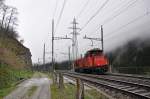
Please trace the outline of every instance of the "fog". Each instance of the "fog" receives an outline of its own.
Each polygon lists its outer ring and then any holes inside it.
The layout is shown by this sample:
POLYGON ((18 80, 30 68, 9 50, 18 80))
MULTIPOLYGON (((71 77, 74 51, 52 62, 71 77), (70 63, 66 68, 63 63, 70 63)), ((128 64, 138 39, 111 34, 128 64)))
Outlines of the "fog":
MULTIPOLYGON (((144 37, 150 36, 150 0, 108 0, 107 4, 98 12, 86 26, 83 30, 79 32, 78 39, 78 43, 79 55, 85 53, 88 49, 97 48, 101 48, 101 43, 96 41, 93 47, 91 45, 91 41, 83 39, 83 36, 86 35, 90 37, 100 37, 100 26, 103 25, 104 33, 104 51, 107 52, 112 50, 135 38, 139 37, 144 39, 144 37)), ((31 51, 32 55, 32 59, 35 64, 38 58, 42 58, 43 50, 43 44, 46 43, 46 52, 51 52, 51 33, 52 29, 51 22, 54 17, 55 27, 58 22, 62 7, 63 7, 64 0, 43 0, 45 1, 39 0, 6 0, 6 4, 14 6, 18 9, 19 14, 18 31, 20 35, 25 41, 24 45, 28 47, 31 51)), ((64 36, 67 34, 70 38, 72 30, 67 28, 72 26, 71 22, 72 22, 74 17, 77 17, 78 27, 82 28, 87 22, 107 0, 66 0, 62 14, 61 18, 54 36, 64 36)), ((69 56, 59 53, 68 53, 68 46, 71 46, 71 41, 67 40, 56 40, 55 43, 55 60, 58 61, 67 60, 69 56)), ((46 57, 46 61, 49 62, 51 61, 51 54, 47 53, 46 57)))

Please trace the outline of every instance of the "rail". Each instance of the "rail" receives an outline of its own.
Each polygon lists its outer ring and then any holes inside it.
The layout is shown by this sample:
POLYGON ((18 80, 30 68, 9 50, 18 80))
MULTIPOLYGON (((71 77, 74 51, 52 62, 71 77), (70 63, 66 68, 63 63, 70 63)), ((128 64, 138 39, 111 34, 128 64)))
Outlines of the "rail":
MULTIPOLYGON (((121 75, 117 74, 117 75, 110 74, 104 75, 97 75, 87 74, 72 72, 68 71, 67 73, 66 71, 64 72, 62 71, 58 73, 62 73, 65 77, 66 76, 70 77, 74 79, 79 79, 84 83, 88 84, 97 88, 111 95, 115 98, 121 99, 126 97, 127 98, 129 97, 135 99, 150 99, 150 79, 142 77, 138 77, 121 75)), ((82 99, 81 97, 80 99, 82 99)))

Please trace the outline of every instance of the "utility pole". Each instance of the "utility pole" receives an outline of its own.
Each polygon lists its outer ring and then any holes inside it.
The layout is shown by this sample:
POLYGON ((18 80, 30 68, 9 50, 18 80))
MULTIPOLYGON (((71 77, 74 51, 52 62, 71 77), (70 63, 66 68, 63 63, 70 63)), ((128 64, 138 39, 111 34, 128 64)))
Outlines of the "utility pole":
POLYGON ((104 51, 104 47, 103 34, 103 26, 101 24, 101 39, 102 47, 102 51, 104 51))
POLYGON ((44 42, 43 54, 43 62, 44 70, 46 70, 45 63, 45 44, 44 42))
POLYGON ((43 53, 43 63, 45 66, 45 44, 44 42, 43 53))
POLYGON ((68 66, 72 65, 71 64, 70 53, 70 45, 68 48, 68 57, 69 61, 68 64, 69 62, 68 66))
POLYGON ((54 18, 52 21, 52 62, 53 74, 55 72, 54 61, 54 18))
POLYGON ((38 57, 38 64, 40 64, 40 59, 38 57))
POLYGON ((56 83, 57 81, 57 75, 55 71, 54 60, 54 19, 52 19, 52 65, 53 71, 52 69, 53 75, 53 83, 56 83))

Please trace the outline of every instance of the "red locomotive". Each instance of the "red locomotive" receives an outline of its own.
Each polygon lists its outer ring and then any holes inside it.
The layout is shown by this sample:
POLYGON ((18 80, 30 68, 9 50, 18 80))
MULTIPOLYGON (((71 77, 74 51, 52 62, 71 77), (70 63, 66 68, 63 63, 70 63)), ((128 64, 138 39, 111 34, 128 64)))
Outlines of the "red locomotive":
POLYGON ((84 58, 77 59, 74 63, 75 69, 76 72, 80 72, 93 73, 104 73, 108 71, 108 60, 104 55, 102 50, 98 49, 94 49, 87 51, 87 52, 84 57, 84 58))

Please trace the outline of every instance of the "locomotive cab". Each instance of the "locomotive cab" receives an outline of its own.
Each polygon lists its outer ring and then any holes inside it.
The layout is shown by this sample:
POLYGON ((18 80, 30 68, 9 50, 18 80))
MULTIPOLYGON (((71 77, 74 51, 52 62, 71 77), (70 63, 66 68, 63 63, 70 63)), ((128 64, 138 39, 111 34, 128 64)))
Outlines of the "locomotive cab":
POLYGON ((106 57, 104 56, 103 51, 97 48, 95 49, 94 49, 87 51, 85 55, 84 54, 84 58, 79 59, 75 61, 76 66, 75 70, 78 71, 82 72, 86 72, 90 73, 88 72, 104 73, 108 71, 108 61, 106 57))
POLYGON ((93 49, 91 50, 90 50, 86 53, 84 57, 89 57, 93 56, 102 55, 103 51, 99 49, 93 49))

